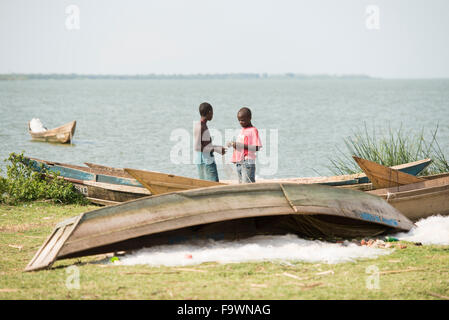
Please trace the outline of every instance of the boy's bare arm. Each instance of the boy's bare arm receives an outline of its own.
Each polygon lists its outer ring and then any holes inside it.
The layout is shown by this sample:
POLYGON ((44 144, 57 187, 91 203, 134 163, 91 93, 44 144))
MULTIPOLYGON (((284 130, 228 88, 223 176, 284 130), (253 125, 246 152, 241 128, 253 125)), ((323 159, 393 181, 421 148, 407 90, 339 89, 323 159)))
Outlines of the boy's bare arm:
POLYGON ((214 145, 213 148, 214 152, 221 153, 219 154, 224 155, 226 152, 226 148, 222 146, 218 146, 214 145))
POLYGON ((201 151, 201 127, 200 123, 197 123, 194 127, 194 150, 197 151, 201 151))

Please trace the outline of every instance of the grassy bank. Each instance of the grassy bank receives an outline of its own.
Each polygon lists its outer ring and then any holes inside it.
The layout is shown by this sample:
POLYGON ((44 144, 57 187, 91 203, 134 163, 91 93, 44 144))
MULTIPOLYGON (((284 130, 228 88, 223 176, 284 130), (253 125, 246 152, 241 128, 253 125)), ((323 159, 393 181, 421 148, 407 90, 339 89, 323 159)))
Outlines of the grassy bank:
POLYGON ((105 256, 98 256, 58 261, 54 264, 53 269, 24 274, 23 269, 49 234, 56 223, 64 219, 95 208, 94 206, 58 205, 42 202, 34 202, 29 204, 17 206, 0 205, 0 299, 442 299, 449 296, 449 246, 416 246, 407 242, 407 249, 397 249, 391 254, 375 259, 333 265, 296 262, 285 263, 277 262, 267 262, 226 264, 210 263, 186 267, 161 267, 105 265, 105 256), (371 265, 379 269, 379 289, 368 289, 366 283, 370 276, 366 271, 371 265), (77 266, 80 276, 79 289, 66 287, 74 273, 73 265, 77 266))
POLYGON ((424 170, 419 175, 437 174, 449 171, 449 163, 445 152, 438 141, 437 136, 439 128, 438 124, 429 134, 425 134, 424 128, 419 131, 407 130, 403 130, 402 126, 397 130, 393 130, 389 128, 388 132, 376 132, 376 129, 369 130, 365 122, 364 128, 356 128, 351 135, 343 140, 346 147, 346 151, 338 150, 337 154, 329 158, 330 164, 327 168, 336 175, 357 173, 362 171, 352 158, 353 155, 376 162, 385 166, 393 166, 424 159, 428 158, 432 159, 432 163, 424 170))

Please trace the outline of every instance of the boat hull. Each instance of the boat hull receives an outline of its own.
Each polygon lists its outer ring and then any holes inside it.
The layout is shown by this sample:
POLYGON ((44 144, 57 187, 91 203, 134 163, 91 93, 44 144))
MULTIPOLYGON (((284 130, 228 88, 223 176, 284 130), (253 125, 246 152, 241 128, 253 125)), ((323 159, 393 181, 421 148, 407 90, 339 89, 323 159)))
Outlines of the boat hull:
POLYGON ((137 180, 145 187, 154 195, 172 192, 187 190, 206 187, 216 186, 221 185, 226 185, 223 183, 192 178, 186 177, 173 175, 156 172, 126 168, 125 167, 125 172, 132 176, 137 180))
POLYGON ((124 186, 120 186, 112 184, 101 183, 92 181, 85 181, 67 178, 65 180, 71 182, 80 193, 84 195, 87 199, 93 203, 103 205, 113 205, 128 201, 134 200, 151 195, 149 191, 144 188, 124 186))
POLYGON ((449 177, 446 176, 441 178, 428 180, 423 182, 396 187, 374 190, 369 192, 369 193, 380 196, 409 219, 415 221, 435 215, 449 215, 449 177))
POLYGON ((152 196, 84 213, 59 224, 26 268, 26 271, 36 270, 48 267, 57 259, 134 249, 163 243, 168 244, 193 236, 227 239, 238 239, 261 234, 280 234, 291 233, 314 238, 322 238, 375 236, 390 231, 408 231, 413 225, 409 220, 379 197, 358 191, 335 188, 317 185, 303 185, 292 183, 267 183, 218 186, 152 196))
MULTIPOLYGON (((159 194, 209 186, 224 184, 235 184, 235 181, 223 180, 220 183, 161 173, 149 171, 126 168, 124 170, 133 177, 154 194, 159 194)), ((274 182, 281 183, 290 182, 304 184, 316 184, 363 190, 371 190, 373 187, 368 178, 363 172, 358 174, 324 177, 316 177, 277 179, 260 180, 261 183, 274 182)), ((432 162, 430 159, 425 159, 392 167, 401 172, 403 171, 412 174, 417 174, 432 162)), ((112 170, 121 170, 116 168, 103 167, 112 170)), ((99 168, 99 165, 93 165, 99 168)))
POLYGON ((63 125, 59 127, 42 132, 32 132, 28 123, 28 130, 33 140, 45 142, 60 143, 70 143, 75 133, 76 125, 76 120, 71 122, 63 125))
POLYGON ((136 180, 124 173, 120 175, 114 176, 103 174, 111 172, 103 170, 62 163, 41 160, 33 158, 24 158, 36 172, 41 172, 41 164, 48 170, 59 174, 59 176, 72 183, 78 191, 85 195, 90 201, 96 204, 107 205, 112 205, 127 201, 134 200, 142 197, 151 195, 151 193, 136 180))

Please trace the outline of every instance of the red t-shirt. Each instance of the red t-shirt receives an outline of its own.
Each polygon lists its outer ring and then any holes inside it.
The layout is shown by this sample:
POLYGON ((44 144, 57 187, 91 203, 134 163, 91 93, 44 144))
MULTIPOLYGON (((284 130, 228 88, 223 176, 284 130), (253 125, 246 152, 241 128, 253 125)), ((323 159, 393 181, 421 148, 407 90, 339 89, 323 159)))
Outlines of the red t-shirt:
MULTIPOLYGON (((262 147, 259 136, 257 128, 253 127, 247 127, 241 129, 240 133, 236 140, 237 143, 241 143, 250 146, 255 146, 262 147)), ((256 152, 251 150, 246 150, 242 148, 236 148, 233 153, 232 160, 233 163, 239 162, 250 159, 251 160, 256 160, 256 152)))

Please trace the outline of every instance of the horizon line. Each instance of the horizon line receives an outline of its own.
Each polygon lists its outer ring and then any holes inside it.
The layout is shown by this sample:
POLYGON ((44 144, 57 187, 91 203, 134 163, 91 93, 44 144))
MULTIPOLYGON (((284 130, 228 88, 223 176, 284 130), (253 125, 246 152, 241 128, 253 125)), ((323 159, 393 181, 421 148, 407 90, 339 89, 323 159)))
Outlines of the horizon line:
POLYGON ((239 72, 217 73, 139 73, 136 74, 104 73, 21 73, 0 73, 0 80, 17 80, 42 79, 61 78, 59 79, 80 78, 89 78, 93 79, 108 78, 135 78, 133 79, 145 78, 219 78, 217 77, 262 79, 269 78, 296 78, 300 79, 315 78, 352 78, 365 79, 388 80, 444 80, 449 79, 449 76, 439 77, 384 77, 353 73, 342 74, 322 73, 309 74, 290 72, 273 73, 263 72, 239 72))

